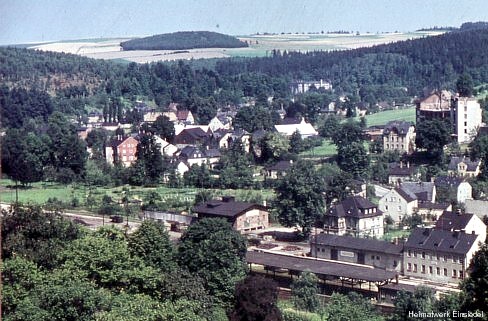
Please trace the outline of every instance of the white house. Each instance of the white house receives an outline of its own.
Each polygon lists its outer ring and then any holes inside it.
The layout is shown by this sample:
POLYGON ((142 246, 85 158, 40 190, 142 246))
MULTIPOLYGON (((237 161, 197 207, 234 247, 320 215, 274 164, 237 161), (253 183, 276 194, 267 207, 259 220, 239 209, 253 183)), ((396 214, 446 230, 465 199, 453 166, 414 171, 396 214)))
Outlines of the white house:
POLYGON ((379 210, 383 212, 385 216, 390 216, 393 220, 397 224, 401 222, 403 218, 407 216, 411 216, 414 212, 418 205, 418 200, 415 194, 404 190, 398 187, 392 189, 379 200, 379 204, 378 206, 379 210))
POLYGON ((472 186, 466 181, 462 177, 450 176, 437 176, 434 182, 436 186, 437 190, 443 189, 448 190, 454 189, 456 196, 456 201, 459 203, 464 203, 468 199, 472 199, 472 186))
POLYGON ((178 148, 160 137, 156 135, 154 135, 154 137, 156 144, 159 144, 161 150, 161 154, 165 156, 171 157, 175 155, 175 154, 178 150, 178 148))

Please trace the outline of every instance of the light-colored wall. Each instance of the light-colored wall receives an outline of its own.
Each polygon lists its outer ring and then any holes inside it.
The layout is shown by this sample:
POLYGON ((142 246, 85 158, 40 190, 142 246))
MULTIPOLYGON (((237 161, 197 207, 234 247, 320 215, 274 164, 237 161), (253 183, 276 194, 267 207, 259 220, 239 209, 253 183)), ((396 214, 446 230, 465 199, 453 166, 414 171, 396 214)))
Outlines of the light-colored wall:
POLYGON ((409 253, 409 249, 405 247, 403 257, 403 267, 404 275, 443 283, 457 283, 461 281, 460 277, 460 270, 463 274, 464 279, 466 276, 466 271, 469 264, 469 260, 467 256, 459 255, 453 255, 441 252, 435 252, 411 249, 409 253), (425 266, 425 272, 422 272, 422 266, 425 266), (455 270, 456 277, 453 277, 453 270, 455 270), (417 271, 414 270, 415 264, 417 265, 417 271), (444 269, 446 269, 447 275, 444 275, 444 269), (425 257, 422 257, 422 253, 425 253, 425 257), (437 268, 439 268, 439 275, 437 269, 437 268), (409 270, 409 263, 411 268, 409 270), (432 266, 432 272, 430 269, 432 266))
POLYGON ((257 209, 253 209, 238 217, 235 222, 233 228, 239 231, 243 231, 247 232, 248 231, 260 229, 264 229, 269 227, 269 222, 268 213, 269 212, 257 209))
POLYGON ((467 182, 463 182, 461 183, 460 183, 457 189, 457 200, 459 203, 463 203, 467 200, 465 199, 472 199, 472 186, 467 182))
POLYGON ((401 271, 402 265, 402 254, 397 255, 386 253, 381 253, 373 251, 362 251, 340 247, 335 247, 323 244, 319 244, 311 243, 311 256, 326 259, 331 259, 331 250, 336 249, 338 253, 338 261, 353 263, 358 263, 358 252, 363 252, 365 260, 364 264, 367 265, 385 269, 401 271))
POLYGON ((482 123, 482 111, 479 103, 473 98, 460 97, 454 105, 453 112, 454 128, 458 143, 466 143, 470 142, 474 138, 473 134, 475 134, 482 123))
POLYGON ((415 129, 412 125, 408 131, 405 135, 399 135, 392 130, 388 135, 383 135, 383 147, 385 151, 398 151, 402 154, 403 153, 412 153, 415 149, 415 139, 416 135, 415 133, 415 129))
POLYGON ((392 189, 385 195, 379 200, 379 204, 378 208, 383 212, 385 216, 388 215, 393 219, 395 223, 400 223, 403 218, 407 215, 411 215, 414 213, 414 209, 418 206, 418 201, 416 200, 408 203, 405 199, 398 194, 398 192, 392 189))

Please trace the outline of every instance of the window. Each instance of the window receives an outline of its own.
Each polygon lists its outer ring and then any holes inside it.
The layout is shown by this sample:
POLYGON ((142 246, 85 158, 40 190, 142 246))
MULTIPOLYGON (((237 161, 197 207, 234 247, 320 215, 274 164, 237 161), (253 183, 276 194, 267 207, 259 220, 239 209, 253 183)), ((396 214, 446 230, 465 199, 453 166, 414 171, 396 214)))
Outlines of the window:
POLYGON ((407 265, 407 271, 411 271, 412 269, 412 265, 413 264, 409 263, 407 265))
POLYGON ((464 278, 463 270, 462 272, 460 269, 459 274, 459 278, 462 279, 464 278))
POLYGON ((443 261, 447 261, 447 255, 444 255, 443 257, 443 261))
POLYGON ((422 259, 425 259, 425 252, 422 252, 421 256, 422 254, 422 259))
POLYGON ((466 127, 467 126, 467 122, 464 122, 464 126, 466 127))
POLYGON ((380 256, 376 256, 376 260, 380 260, 380 256))
POLYGON ((467 119, 467 114, 464 114, 464 119, 467 119))
POLYGON ((398 206, 398 211, 401 211, 402 210, 401 206, 398 206))
POLYGON ((417 270, 417 264, 414 264, 413 272, 417 273, 418 268, 417 270))
POLYGON ((407 256, 410 257, 411 257, 411 250, 408 250, 407 252, 407 256))
POLYGON ((385 210, 388 211, 388 207, 389 206, 385 205, 385 210))
POLYGON ((438 266, 436 269, 436 274, 439 275, 440 275, 440 269, 438 266))
POLYGON ((455 270, 452 271, 452 276, 453 278, 457 278, 457 271, 455 270))
POLYGON ((371 260, 374 260, 375 258, 375 256, 373 254, 371 257, 371 260))
POLYGON ((439 261, 440 259, 440 258, 439 254, 436 254, 436 260, 439 261))
POLYGON ((421 267, 421 271, 424 275, 426 273, 426 269, 425 265, 422 265, 421 267))
POLYGON ((397 261, 395 259, 393 262, 393 267, 394 269, 397 265, 397 261))
POLYGON ((429 266, 429 274, 433 274, 433 267, 431 266, 429 266))
POLYGON ((448 276, 448 272, 447 268, 445 268, 443 269, 444 275, 444 276, 448 276))

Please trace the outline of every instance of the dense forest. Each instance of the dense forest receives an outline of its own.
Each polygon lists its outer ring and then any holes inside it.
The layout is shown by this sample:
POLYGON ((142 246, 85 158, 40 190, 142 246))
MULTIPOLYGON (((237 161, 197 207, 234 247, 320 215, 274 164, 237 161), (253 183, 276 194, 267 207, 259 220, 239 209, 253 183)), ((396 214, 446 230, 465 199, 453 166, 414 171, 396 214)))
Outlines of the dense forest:
POLYGON ((232 48, 247 47, 248 44, 239 40, 235 37, 218 33, 205 31, 187 31, 156 35, 148 37, 129 40, 121 43, 122 48, 125 50, 181 50, 199 48, 232 48))

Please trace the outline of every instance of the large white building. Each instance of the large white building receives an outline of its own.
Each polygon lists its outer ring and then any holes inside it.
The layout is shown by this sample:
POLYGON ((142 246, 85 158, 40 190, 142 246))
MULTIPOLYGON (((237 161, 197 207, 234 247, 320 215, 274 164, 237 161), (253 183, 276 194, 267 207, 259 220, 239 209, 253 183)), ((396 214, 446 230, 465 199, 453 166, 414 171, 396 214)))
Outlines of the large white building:
POLYGON ((476 135, 478 130, 482 123, 482 110, 480 105, 474 97, 456 97, 452 100, 451 115, 454 131, 454 135, 456 135, 458 143, 468 143, 472 141, 476 135))

